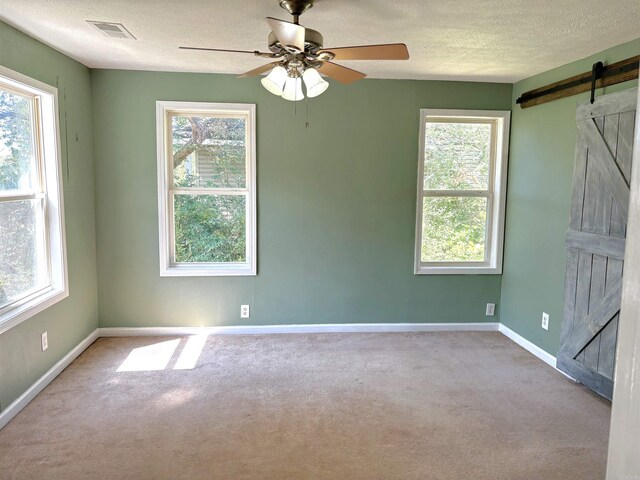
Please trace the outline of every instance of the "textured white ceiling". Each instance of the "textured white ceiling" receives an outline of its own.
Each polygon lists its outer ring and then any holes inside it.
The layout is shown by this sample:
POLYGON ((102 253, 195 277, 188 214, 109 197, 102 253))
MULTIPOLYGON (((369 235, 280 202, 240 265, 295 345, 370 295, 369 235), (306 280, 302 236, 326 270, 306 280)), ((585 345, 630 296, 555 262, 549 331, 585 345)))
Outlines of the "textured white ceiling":
MULTIPOLYGON (((639 37, 640 0, 316 0, 315 6, 301 17, 301 24, 320 31, 324 37, 326 47, 399 42, 407 43, 411 57, 410 61, 347 62, 343 63, 378 78, 442 79, 513 82, 639 37)), ((265 51, 268 30, 265 17, 270 16, 290 20, 288 13, 280 8, 275 0, 2 0, 0 15, 1 19, 90 67, 143 70, 240 73, 267 62, 250 55, 180 51, 178 45, 265 51), (123 23, 138 40, 122 40, 107 38, 84 20, 92 20, 123 23)))

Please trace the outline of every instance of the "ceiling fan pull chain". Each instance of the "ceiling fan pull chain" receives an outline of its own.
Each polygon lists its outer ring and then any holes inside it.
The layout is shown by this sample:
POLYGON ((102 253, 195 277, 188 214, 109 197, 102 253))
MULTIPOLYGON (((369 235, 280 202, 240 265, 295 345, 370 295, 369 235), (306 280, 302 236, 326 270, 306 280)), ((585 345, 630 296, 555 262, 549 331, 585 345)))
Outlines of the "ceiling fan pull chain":
POLYGON ((309 98, 307 95, 306 100, 306 119, 305 128, 308 129, 309 129, 310 125, 309 120, 309 98))

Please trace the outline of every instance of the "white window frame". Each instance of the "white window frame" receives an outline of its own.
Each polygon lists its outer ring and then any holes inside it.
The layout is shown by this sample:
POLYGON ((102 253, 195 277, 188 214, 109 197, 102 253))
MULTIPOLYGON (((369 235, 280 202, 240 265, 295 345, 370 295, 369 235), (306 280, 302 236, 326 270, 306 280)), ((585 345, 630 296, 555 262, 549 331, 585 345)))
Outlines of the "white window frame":
POLYGON ((502 274, 506 194, 509 143, 510 111, 478 110, 420 109, 420 124, 416 226, 414 274, 502 274), (489 189, 476 191, 464 190, 424 190, 424 161, 426 124, 431 121, 443 122, 486 123, 493 123, 489 181, 489 189), (423 205, 425 197, 444 197, 442 196, 487 198, 487 217, 485 255, 485 262, 422 262, 421 256, 423 219, 423 205))
MULTIPOLYGON (((160 276, 253 276, 257 274, 256 203, 256 104, 239 104, 192 102, 156 101, 158 191, 160 276), (195 114, 205 116, 246 114, 246 153, 246 172, 247 186, 243 189, 210 189, 202 192, 209 194, 240 194, 246 196, 246 262, 238 263, 175 263, 175 248, 173 196, 176 191, 172 186, 173 178, 171 123, 169 119, 172 114, 195 114)), ((191 192, 197 194, 197 189, 190 188, 191 192)))
POLYGON ((39 290, 31 292, 0 309, 0 334, 12 328, 65 298, 69 295, 67 264, 66 259, 66 247, 60 141, 58 114, 58 97, 56 88, 4 67, 0 65, 0 87, 34 98, 34 120, 36 131, 36 153, 39 182, 37 192, 20 192, 0 194, 5 201, 24 199, 41 199, 43 205, 45 256, 49 284, 39 290))

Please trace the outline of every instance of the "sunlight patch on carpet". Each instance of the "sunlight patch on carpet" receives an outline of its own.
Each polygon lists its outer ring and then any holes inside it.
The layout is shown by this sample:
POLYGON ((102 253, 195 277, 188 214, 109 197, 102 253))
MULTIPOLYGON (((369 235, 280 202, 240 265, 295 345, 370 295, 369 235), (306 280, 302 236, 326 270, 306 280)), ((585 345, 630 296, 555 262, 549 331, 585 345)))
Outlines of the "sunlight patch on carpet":
POLYGON ((173 368, 175 370, 186 370, 195 368, 197 362, 200 356, 208 337, 207 335, 194 335, 189 337, 178 359, 173 368))
POLYGON ((152 371, 164 370, 167 366, 180 342, 180 338, 133 349, 117 370, 117 372, 129 372, 152 371))

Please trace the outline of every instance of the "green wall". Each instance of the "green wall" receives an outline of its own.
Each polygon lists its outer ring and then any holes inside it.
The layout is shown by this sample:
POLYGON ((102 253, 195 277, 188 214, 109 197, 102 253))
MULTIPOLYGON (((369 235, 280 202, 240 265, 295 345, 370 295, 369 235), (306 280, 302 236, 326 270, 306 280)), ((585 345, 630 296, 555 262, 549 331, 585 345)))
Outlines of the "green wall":
MULTIPOLYGON (((569 223, 576 130, 575 113, 577 104, 589 99, 589 92, 523 110, 514 102, 523 92, 590 70, 593 63, 599 60, 610 63, 640 54, 640 39, 638 39, 565 66, 546 72, 516 83, 513 87, 511 148, 509 168, 504 269, 502 278, 501 311, 500 321, 554 356, 559 348, 563 301, 565 259, 564 239, 569 223), (548 332, 540 327, 542 311, 550 313, 550 327, 548 332)), ((635 86, 638 82, 628 82, 597 91, 599 95, 635 86)))
POLYGON ((365 80, 349 87, 333 83, 326 93, 308 103, 310 128, 305 128, 307 103, 294 104, 267 93, 256 78, 240 80, 224 75, 93 70, 92 83, 96 173, 97 241, 101 327, 189 326, 206 325, 386 322, 472 322, 495 321, 497 317, 484 317, 485 303, 500 301, 500 276, 414 276, 413 268, 419 116, 419 108, 510 109, 512 86, 508 84, 382 80, 365 80), (155 114, 155 100, 257 103, 258 227, 258 277, 159 278, 155 114), (251 304, 251 320, 240 321, 240 304, 251 304))
POLYGON ((93 151, 91 112, 90 74, 89 69, 52 49, 0 22, 0 65, 4 66, 41 81, 58 87, 61 120, 60 124, 67 246, 70 293, 69 297, 8 331, 0 335, 0 410, 4 409, 91 332, 98 326, 97 281, 95 255, 93 151), (40 334, 48 331, 49 349, 45 352, 40 352, 40 334))

